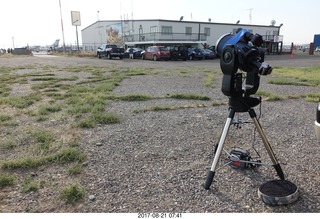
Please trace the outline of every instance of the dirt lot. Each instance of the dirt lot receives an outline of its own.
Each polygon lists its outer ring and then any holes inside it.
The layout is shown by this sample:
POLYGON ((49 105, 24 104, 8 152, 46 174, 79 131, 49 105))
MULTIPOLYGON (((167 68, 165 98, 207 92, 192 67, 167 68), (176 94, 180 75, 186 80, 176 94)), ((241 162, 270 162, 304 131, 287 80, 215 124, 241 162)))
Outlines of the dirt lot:
MULTIPOLYGON (((32 57, 0 57, 0 66, 11 68, 9 72, 3 80, 10 82, 9 97, 23 97, 35 93, 41 94, 42 99, 25 108, 9 107, 1 101, 2 112, 14 117, 15 125, 0 125, 2 142, 16 136, 16 145, 12 147, 2 144, 0 150, 1 173, 14 177, 14 184, 0 189, 0 212, 103 212, 107 213, 150 212, 214 213, 227 212, 261 213, 282 212, 294 213, 305 212, 320 212, 319 174, 320 148, 314 134, 314 126, 316 103, 307 101, 303 98, 285 98, 279 101, 263 101, 261 109, 262 113, 260 122, 281 164, 287 179, 295 183, 299 188, 300 196, 297 202, 286 206, 275 207, 264 204, 257 196, 259 186, 268 180, 277 179, 276 173, 270 165, 242 171, 222 166, 226 159, 224 155, 210 190, 204 190, 203 185, 211 164, 213 149, 218 140, 228 113, 227 98, 220 92, 221 80, 219 60, 191 61, 171 61, 115 60, 40 55, 32 57), (103 111, 115 113, 121 117, 120 122, 113 124, 97 124, 92 128, 80 128, 73 125, 80 118, 76 116, 67 116, 67 99, 53 99, 53 96, 45 95, 48 90, 44 87, 35 91, 36 85, 46 85, 36 77, 54 77, 57 86, 56 78, 71 79, 67 81, 59 81, 59 87, 51 88, 51 92, 62 92, 64 98, 70 96, 70 87, 64 91, 61 84, 72 84, 72 89, 94 79, 98 70, 102 72, 101 77, 125 76, 109 94, 118 97, 135 94, 144 95, 152 98, 145 101, 126 101, 115 98, 108 98, 103 111), (59 163, 52 161, 33 167, 13 168, 4 168, 3 164, 11 160, 44 157, 57 153, 74 141, 78 143, 75 148, 87 157, 71 162, 59 163), (56 138, 45 151, 34 148, 38 143, 31 137, 35 130, 49 130, 56 138), (74 203, 67 203, 61 196, 61 190, 69 185, 76 185, 84 190, 84 195, 74 203), (63 105, 62 109, 41 120, 36 116, 42 104, 63 105), (210 100, 176 99, 167 97, 176 93, 211 97, 210 100), (210 74, 215 76, 211 87, 205 85, 204 81, 210 74), (70 174, 69 170, 76 165, 82 170, 77 174, 70 174), (35 183, 34 189, 24 189, 29 182, 35 183), (138 72, 149 71, 143 75, 138 72), (129 69, 135 69, 134 75, 129 69), (159 106, 163 110, 154 110, 159 106)), ((258 150, 262 161, 270 164, 270 160, 258 136, 253 142, 253 124, 244 124, 242 128, 231 127, 225 147, 226 151, 236 147, 248 149, 255 155, 252 145, 258 150)), ((266 61, 274 67, 307 67, 320 65, 320 56, 295 55, 292 59, 288 54, 281 56, 267 56, 266 61)), ((320 87, 281 85, 268 84, 269 75, 261 78, 260 89, 287 97, 320 92, 320 87)), ((245 113, 238 116, 246 120, 250 119, 245 113)), ((96 97, 88 93, 88 101, 96 97)))

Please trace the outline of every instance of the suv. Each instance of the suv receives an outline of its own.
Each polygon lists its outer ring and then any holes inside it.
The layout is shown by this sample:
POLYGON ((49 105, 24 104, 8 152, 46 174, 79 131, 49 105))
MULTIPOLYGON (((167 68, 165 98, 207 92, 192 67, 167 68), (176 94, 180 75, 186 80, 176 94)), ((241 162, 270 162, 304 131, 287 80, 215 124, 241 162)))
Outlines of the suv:
POLYGON ((168 48, 163 46, 149 46, 142 54, 142 58, 143 60, 147 59, 156 61, 160 60, 164 60, 168 61, 170 58, 171 57, 170 52, 168 48))
POLYGON ((185 61, 188 59, 188 48, 184 46, 173 46, 169 48, 171 56, 172 61, 173 60, 177 60, 181 59, 185 61))

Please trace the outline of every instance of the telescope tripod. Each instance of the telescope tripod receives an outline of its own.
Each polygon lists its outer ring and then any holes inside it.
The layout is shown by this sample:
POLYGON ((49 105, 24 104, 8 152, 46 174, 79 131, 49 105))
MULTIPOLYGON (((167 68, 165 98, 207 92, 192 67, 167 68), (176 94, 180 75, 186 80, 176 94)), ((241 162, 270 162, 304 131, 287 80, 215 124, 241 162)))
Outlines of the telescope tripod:
POLYGON ((219 142, 215 149, 215 153, 212 165, 210 170, 208 173, 206 181, 204 185, 205 189, 209 189, 213 181, 215 174, 218 162, 220 158, 221 154, 228 132, 233 119, 236 112, 248 112, 250 116, 253 121, 256 128, 261 137, 265 147, 270 157, 274 167, 280 179, 284 180, 284 174, 279 163, 278 163, 277 159, 267 138, 257 118, 256 119, 256 114, 253 108, 262 102, 256 98, 246 97, 248 98, 239 98, 241 99, 233 98, 229 98, 229 115, 224 126, 219 142))

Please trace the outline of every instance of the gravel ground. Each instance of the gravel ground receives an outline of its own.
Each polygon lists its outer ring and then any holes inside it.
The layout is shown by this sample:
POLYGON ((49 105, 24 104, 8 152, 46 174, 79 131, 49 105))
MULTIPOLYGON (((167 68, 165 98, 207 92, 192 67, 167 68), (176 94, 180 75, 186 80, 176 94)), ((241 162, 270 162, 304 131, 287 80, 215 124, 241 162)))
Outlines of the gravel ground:
MULTIPOLYGON (((124 80, 114 92, 118 95, 137 93, 158 97, 162 97, 173 93, 193 93, 212 97, 211 101, 156 99, 140 102, 132 102, 114 101, 109 103, 105 110, 122 114, 121 124, 99 125, 92 129, 84 130, 81 134, 81 148, 88 156, 85 169, 78 180, 86 189, 85 199, 75 205, 67 205, 62 202, 51 200, 57 193, 49 189, 43 189, 27 195, 14 191, 4 190, 0 196, 0 212, 24 212, 36 209, 41 212, 93 212, 116 213, 151 212, 214 213, 236 212, 241 213, 283 212, 294 213, 307 212, 320 213, 319 143, 314 134, 314 125, 316 104, 307 102, 303 99, 287 99, 279 101, 262 101, 260 122, 288 180, 296 184, 300 192, 299 200, 290 205, 275 207, 264 204, 257 195, 259 186, 268 181, 278 178, 272 166, 266 166, 239 171, 223 165, 226 161, 226 154, 222 154, 214 182, 208 191, 202 188, 211 165, 214 147, 218 140, 228 114, 228 105, 212 106, 212 101, 219 102, 227 99, 220 91, 221 78, 217 78, 213 89, 206 87, 202 80, 203 75, 197 72, 190 72, 188 77, 161 75, 146 75, 132 77, 124 80), (133 111, 147 109, 154 106, 186 106, 186 108, 162 111, 145 111, 137 113, 133 111)), ((28 65, 79 66, 93 65, 98 66, 143 67, 149 68, 174 69, 202 68, 219 69, 219 61, 156 62, 137 60, 103 60, 84 58, 67 58, 47 56, 0 59, 0 65, 28 65)), ((254 124, 243 124, 241 129, 231 126, 224 148, 227 152, 234 147, 249 149, 254 157, 252 146, 259 152, 262 162, 272 164, 258 135, 254 138, 254 124)), ((268 56, 267 61, 274 66, 306 66, 319 65, 320 56, 296 56, 292 59, 287 56, 268 56)), ((319 88, 296 86, 280 86, 267 84, 267 76, 261 79, 260 89, 284 95, 294 95, 315 92, 319 92, 319 88)), ((53 166, 43 174, 64 181, 63 167, 53 166)), ((250 118, 245 112, 236 116, 250 122, 250 118)), ((260 114, 258 106, 256 112, 260 114)))

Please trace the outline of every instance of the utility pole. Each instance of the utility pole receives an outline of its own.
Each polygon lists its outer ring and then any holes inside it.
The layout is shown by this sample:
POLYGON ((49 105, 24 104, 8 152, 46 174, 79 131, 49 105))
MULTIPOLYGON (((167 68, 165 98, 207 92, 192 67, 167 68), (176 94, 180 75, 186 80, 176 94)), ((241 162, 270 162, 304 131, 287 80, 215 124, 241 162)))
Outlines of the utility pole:
POLYGON ((66 52, 65 43, 64 31, 63 24, 62 13, 61 4, 61 0, 59 0, 60 13, 61 21, 62 34, 63 38, 63 42, 64 54, 66 52))
POLYGON ((14 40, 14 36, 12 36, 13 50, 15 47, 14 40))

